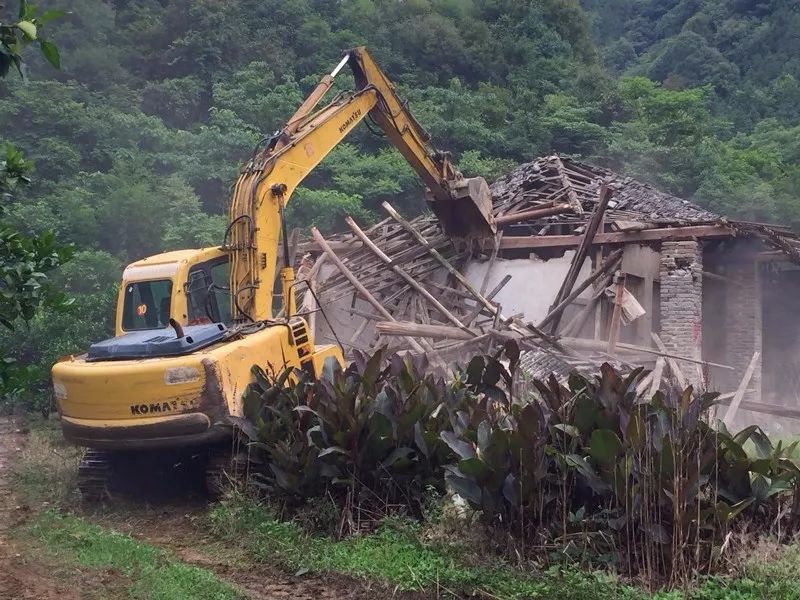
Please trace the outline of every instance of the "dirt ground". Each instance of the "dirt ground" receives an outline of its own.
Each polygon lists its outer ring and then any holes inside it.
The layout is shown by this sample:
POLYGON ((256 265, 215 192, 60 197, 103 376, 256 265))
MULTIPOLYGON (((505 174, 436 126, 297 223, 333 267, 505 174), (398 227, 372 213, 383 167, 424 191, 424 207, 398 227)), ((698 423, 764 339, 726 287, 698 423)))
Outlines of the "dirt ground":
POLYGON ((203 511, 195 501, 184 505, 173 502, 157 507, 128 507, 124 512, 117 510, 97 518, 97 522, 167 550, 186 563, 210 570, 221 580, 230 584, 252 600, 336 600, 345 598, 359 600, 393 598, 400 600, 421 597, 417 595, 396 592, 382 584, 358 580, 335 574, 323 576, 315 575, 293 576, 267 565, 248 562, 242 552, 234 548, 226 549, 191 522, 202 517, 203 511))
POLYGON ((10 529, 24 521, 29 513, 28 508, 17 504, 8 477, 8 468, 25 442, 25 437, 17 422, 9 418, 0 419, 0 600, 48 600, 52 599, 69 600, 76 599, 80 597, 73 587, 53 570, 52 565, 37 561, 22 553, 8 535, 10 529))
MULTIPOLYGON (((151 499, 126 498, 107 507, 86 511, 84 516, 104 526, 126 532, 138 539, 163 548, 187 563, 210 570, 221 580, 228 583, 252 600, 337 600, 343 598, 363 599, 420 597, 413 594, 395 593, 390 587, 333 574, 328 576, 310 575, 292 576, 272 567, 250 561, 236 548, 225 549, 195 523, 204 516, 207 505, 203 499, 192 494, 186 497, 171 497, 154 504, 151 499)), ((0 418, 0 600, 68 600, 90 598, 127 598, 127 580, 114 570, 82 569, 60 565, 31 553, 29 548, 21 548, 8 532, 16 526, 25 522, 34 509, 18 503, 9 480, 9 467, 26 443, 26 431, 19 422, 9 418, 0 418)))

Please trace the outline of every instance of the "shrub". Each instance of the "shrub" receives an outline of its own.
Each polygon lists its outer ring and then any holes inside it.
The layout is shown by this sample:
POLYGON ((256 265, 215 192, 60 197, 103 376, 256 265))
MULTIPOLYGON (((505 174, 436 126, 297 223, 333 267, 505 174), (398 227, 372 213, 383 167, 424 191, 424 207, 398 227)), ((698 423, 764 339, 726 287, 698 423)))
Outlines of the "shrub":
POLYGON ((792 457, 796 445, 773 444, 756 425, 733 434, 721 423, 709 424, 708 412, 717 394, 697 394, 691 389, 643 398, 635 390, 644 373, 641 368, 624 375, 605 363, 596 377, 573 374, 565 385, 552 376, 547 381, 533 380, 533 391, 516 398, 511 394, 518 350, 512 344, 505 349, 509 369, 495 356, 476 356, 447 383, 426 373, 424 357, 388 356, 383 349, 368 357, 361 355, 344 371, 332 360, 318 382, 299 370, 270 375, 255 367, 256 381, 245 393, 244 418, 233 420, 249 444, 255 469, 250 480, 289 507, 297 508, 310 498, 328 497, 343 510, 337 531, 340 535, 399 511, 422 517, 429 492, 449 489, 461 496, 496 533, 500 550, 525 559, 533 547, 540 561, 555 557, 616 566, 626 573, 643 575, 651 581, 677 581, 717 567, 733 523, 741 516, 766 523, 780 523, 784 535, 793 532, 798 519, 798 464, 792 457))
POLYGON ((244 419, 234 419, 234 423, 247 440, 252 461, 261 467, 251 474, 251 482, 292 508, 309 498, 331 493, 344 508, 341 531, 372 522, 395 511, 422 514, 429 487, 444 491, 443 466, 453 458, 439 434, 448 424, 449 403, 458 401, 459 395, 426 373, 425 357, 388 357, 383 349, 368 358, 358 353, 354 363, 343 371, 335 361, 328 362, 320 379, 316 382, 306 373, 298 370, 269 374, 255 366, 255 381, 246 391, 244 401, 244 419))
MULTIPOLYGON (((541 547, 555 547, 577 558, 615 563, 627 572, 644 574, 650 577, 686 578, 698 570, 712 570, 735 518, 741 514, 767 522, 781 519, 779 495, 796 491, 799 469, 791 457, 795 446, 774 445, 758 427, 751 426, 732 436, 721 422, 712 427, 706 418, 717 394, 694 394, 691 386, 678 395, 655 394, 652 398, 637 397, 636 386, 642 374, 641 368, 623 377, 606 363, 595 379, 573 374, 565 387, 551 377, 547 382, 535 381, 536 396, 508 406, 492 403, 488 412, 479 404, 468 406, 469 417, 459 421, 465 425, 441 434, 461 460, 447 468, 447 482, 491 523, 541 547), (751 443, 754 450, 749 455, 745 447, 751 443)), ((795 503, 784 523, 791 532, 798 517, 795 503)))

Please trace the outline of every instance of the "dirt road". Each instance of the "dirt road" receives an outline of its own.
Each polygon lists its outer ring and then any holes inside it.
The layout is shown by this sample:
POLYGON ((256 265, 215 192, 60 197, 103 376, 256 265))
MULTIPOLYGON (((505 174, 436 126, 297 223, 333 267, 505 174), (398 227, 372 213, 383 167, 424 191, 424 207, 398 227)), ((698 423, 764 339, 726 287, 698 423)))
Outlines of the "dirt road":
POLYGON ((393 591, 389 586, 373 582, 367 582, 335 574, 293 576, 269 565, 248 561, 241 549, 221 547, 211 536, 193 524, 197 519, 203 517, 203 512, 194 507, 166 506, 134 509, 123 512, 116 511, 98 518, 99 523, 127 533, 138 539, 165 549, 186 563, 212 571, 219 579, 228 583, 252 600, 334 600, 347 599, 362 600, 388 598, 399 600, 420 598, 419 595, 393 591))
MULTIPOLYGON (((414 594, 395 593, 387 586, 333 574, 293 576, 271 566, 251 561, 241 549, 222 546, 200 525, 207 511, 207 504, 194 496, 188 498, 172 498, 154 505, 150 499, 127 498, 102 509, 95 507, 82 516, 102 526, 125 532, 140 540, 164 549, 182 561, 208 570, 252 600, 317 600, 401 598, 419 598, 414 594)), ((25 522, 37 510, 19 504, 10 483, 9 468, 20 456, 27 437, 20 425, 12 419, 0 417, 0 600, 75 600, 87 598, 127 598, 128 581, 113 570, 77 568, 73 565, 65 565, 37 554, 35 550, 14 540, 10 533, 14 527, 25 522)))
POLYGON ((54 571, 52 566, 23 555, 8 535, 10 528, 24 521, 28 513, 27 508, 16 503, 8 475, 9 468, 25 441, 25 437, 14 420, 7 418, 0 418, 0 600, 48 600, 52 599, 69 600, 80 598, 74 588, 54 571))

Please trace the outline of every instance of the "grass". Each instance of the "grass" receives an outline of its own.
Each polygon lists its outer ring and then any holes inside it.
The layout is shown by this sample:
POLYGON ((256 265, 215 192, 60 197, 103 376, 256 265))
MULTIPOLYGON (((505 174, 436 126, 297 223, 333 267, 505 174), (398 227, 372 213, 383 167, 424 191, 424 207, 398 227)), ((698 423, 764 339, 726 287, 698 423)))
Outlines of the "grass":
POLYGON ((513 599, 532 598, 557 598, 565 600, 634 600, 648 597, 641 590, 622 584, 618 579, 606 573, 554 568, 543 572, 527 573, 493 560, 480 565, 470 564, 464 558, 466 549, 455 544, 423 543, 419 527, 403 521, 387 521, 375 534, 347 538, 337 542, 328 537, 310 535, 295 523, 276 521, 265 507, 246 499, 233 499, 218 505, 210 511, 211 525, 217 534, 245 547, 255 560, 279 565, 292 570, 307 572, 333 572, 391 583, 401 589, 455 596, 472 595, 513 599))
POLYGON ((10 467, 15 486, 15 496, 23 503, 35 505, 45 503, 54 505, 73 506, 80 499, 76 487, 78 466, 81 451, 65 442, 62 435, 57 421, 33 418, 28 421, 29 432, 26 441, 10 467))
POLYGON ((531 598, 573 600, 793 600, 800 598, 800 579, 795 575, 800 569, 800 547, 774 545, 760 552, 749 551, 749 559, 744 561, 735 577, 702 577, 697 588, 649 594, 639 588, 625 584, 611 574, 584 570, 576 566, 553 567, 543 571, 524 571, 485 557, 478 565, 464 556, 474 552, 458 545, 425 541, 421 526, 400 521, 388 521, 374 534, 348 538, 339 542, 327 537, 310 535, 295 523, 276 520, 267 508, 244 498, 235 498, 215 506, 210 512, 211 526, 218 535, 244 548, 255 560, 305 572, 336 572, 358 577, 388 582, 400 589, 421 591, 439 596, 472 596, 511 599, 531 598))
POLYGON ((61 561, 95 569, 114 569, 130 580, 129 597, 139 600, 172 600, 185 598, 195 600, 239 600, 244 597, 226 583, 219 581, 211 571, 183 563, 158 547, 138 541, 128 535, 94 525, 79 517, 62 514, 50 509, 38 514, 18 532, 20 536, 34 541, 44 552, 61 561))

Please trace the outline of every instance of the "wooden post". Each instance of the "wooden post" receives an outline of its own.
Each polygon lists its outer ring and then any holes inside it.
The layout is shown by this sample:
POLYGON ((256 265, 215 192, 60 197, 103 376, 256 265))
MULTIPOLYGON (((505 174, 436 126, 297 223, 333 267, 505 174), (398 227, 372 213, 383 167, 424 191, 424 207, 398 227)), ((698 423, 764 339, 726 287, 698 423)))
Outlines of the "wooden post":
POLYGON ((571 206, 576 213, 580 215, 585 214, 576 193, 566 172, 563 162, 559 156, 555 155, 554 157, 557 170, 563 187, 567 193, 568 200, 571 206))
MULTIPOLYGON (((618 342, 616 348, 632 352, 649 354, 663 357, 668 360, 678 361, 711 366, 729 370, 736 370, 732 366, 699 360, 683 356, 672 354, 651 348, 622 342, 618 342)), ((607 344, 602 341, 583 338, 562 337, 561 340, 565 345, 577 348, 595 350, 607 350, 607 344)))
MULTIPOLYGON (((603 221, 604 214, 612 194, 606 182, 603 182, 599 191, 599 201, 586 227, 586 231, 574 256, 568 272, 554 301, 553 306, 560 304, 571 292, 586 258, 592 246, 595 236, 603 221)), ((560 316, 556 315, 552 323, 551 332, 555 333, 560 323, 560 316)))
POLYGON ((602 305, 599 300, 605 295, 605 290, 613 279, 613 275, 607 275, 597 283, 594 292, 590 300, 587 304, 564 328, 561 332, 562 336, 577 336, 589 319, 594 318, 594 328, 593 339, 599 342, 601 338, 601 325, 599 317, 602 310, 602 305))
POLYGON ((392 263, 392 259, 388 256, 373 243, 360 228, 351 217, 347 217, 346 222, 357 237, 381 260, 394 272, 398 275, 410 286, 426 299, 452 323, 464 331, 471 335, 477 335, 468 328, 454 315, 431 294, 412 277, 398 266, 392 263))
MULTIPOLYGON (((485 296, 488 300, 492 300, 512 278, 512 275, 506 275, 500 283, 487 294, 485 296)), ((469 327, 485 308, 482 304, 478 303, 473 312, 468 315, 464 320, 464 324, 469 327)))
MULTIPOLYGON (((316 227, 312 227, 311 232, 314 239, 318 245, 327 255, 363 298, 368 301, 379 314, 389 321, 394 321, 394 318, 386 309, 358 280, 355 276, 331 249, 327 242, 316 227)), ((413 349, 421 353, 425 351, 413 338, 406 338, 413 349)))
POLYGON ((761 352, 755 352, 739 385, 723 420, 726 427, 730 427, 732 424, 754 372, 757 363, 761 355, 761 352))
POLYGON ((380 335, 387 336, 408 336, 438 338, 446 338, 458 340, 470 340, 479 336, 472 332, 465 332, 459 328, 443 325, 429 325, 418 323, 399 321, 378 321, 376 324, 376 330, 380 335))
POLYGON ((501 216, 495 218, 495 222, 497 226, 517 223, 524 220, 533 220, 549 216, 552 216, 574 211, 573 207, 568 204, 560 204, 560 205, 549 207, 542 207, 519 212, 501 216))
POLYGON ((591 274, 563 300, 554 308, 550 312, 537 326, 541 329, 560 316, 566 308, 571 303, 587 288, 616 265, 622 257, 623 251, 620 249, 609 255, 597 269, 591 274))
POLYGON ((659 391, 664 368, 665 364, 665 359, 660 356, 656 360, 655 367, 653 373, 653 378, 651 386, 649 392, 649 396, 652 397, 655 393, 659 391))
POLYGON ((686 389, 688 384, 684 375, 680 368, 677 364, 674 359, 669 357, 666 352, 666 347, 660 337, 654 331, 651 336, 657 347, 666 358, 668 364, 672 373, 682 390, 686 389))
POLYGON ((327 254, 323 253, 318 256, 311 268, 305 276, 307 283, 309 289, 305 292, 301 306, 301 311, 308 314, 307 320, 312 336, 316 331, 316 313, 319 307, 312 292, 316 293, 318 287, 317 283, 320 270, 322 265, 327 258, 327 254))
POLYGON ((607 353, 612 356, 615 356, 616 348, 619 335, 622 307, 622 298, 625 291, 625 277, 621 272, 617 272, 616 277, 616 290, 614 307, 610 327, 608 344, 607 349, 607 353))
POLYGON ((491 273, 498 255, 501 240, 503 235, 501 230, 494 239, 494 245, 488 265, 481 284, 480 291, 481 294, 485 294, 487 288, 491 273))
MULTIPOLYGON (((392 218, 396 221, 407 231, 460 283, 493 315, 499 314, 499 309, 482 295, 460 272, 427 241, 413 225, 406 220, 387 202, 383 202, 382 205, 392 218)), ((563 350, 558 342, 531 324, 525 324, 521 327, 515 324, 501 314, 498 318, 504 323, 509 322, 511 329, 524 335, 529 333, 533 334, 557 348, 563 350)))

